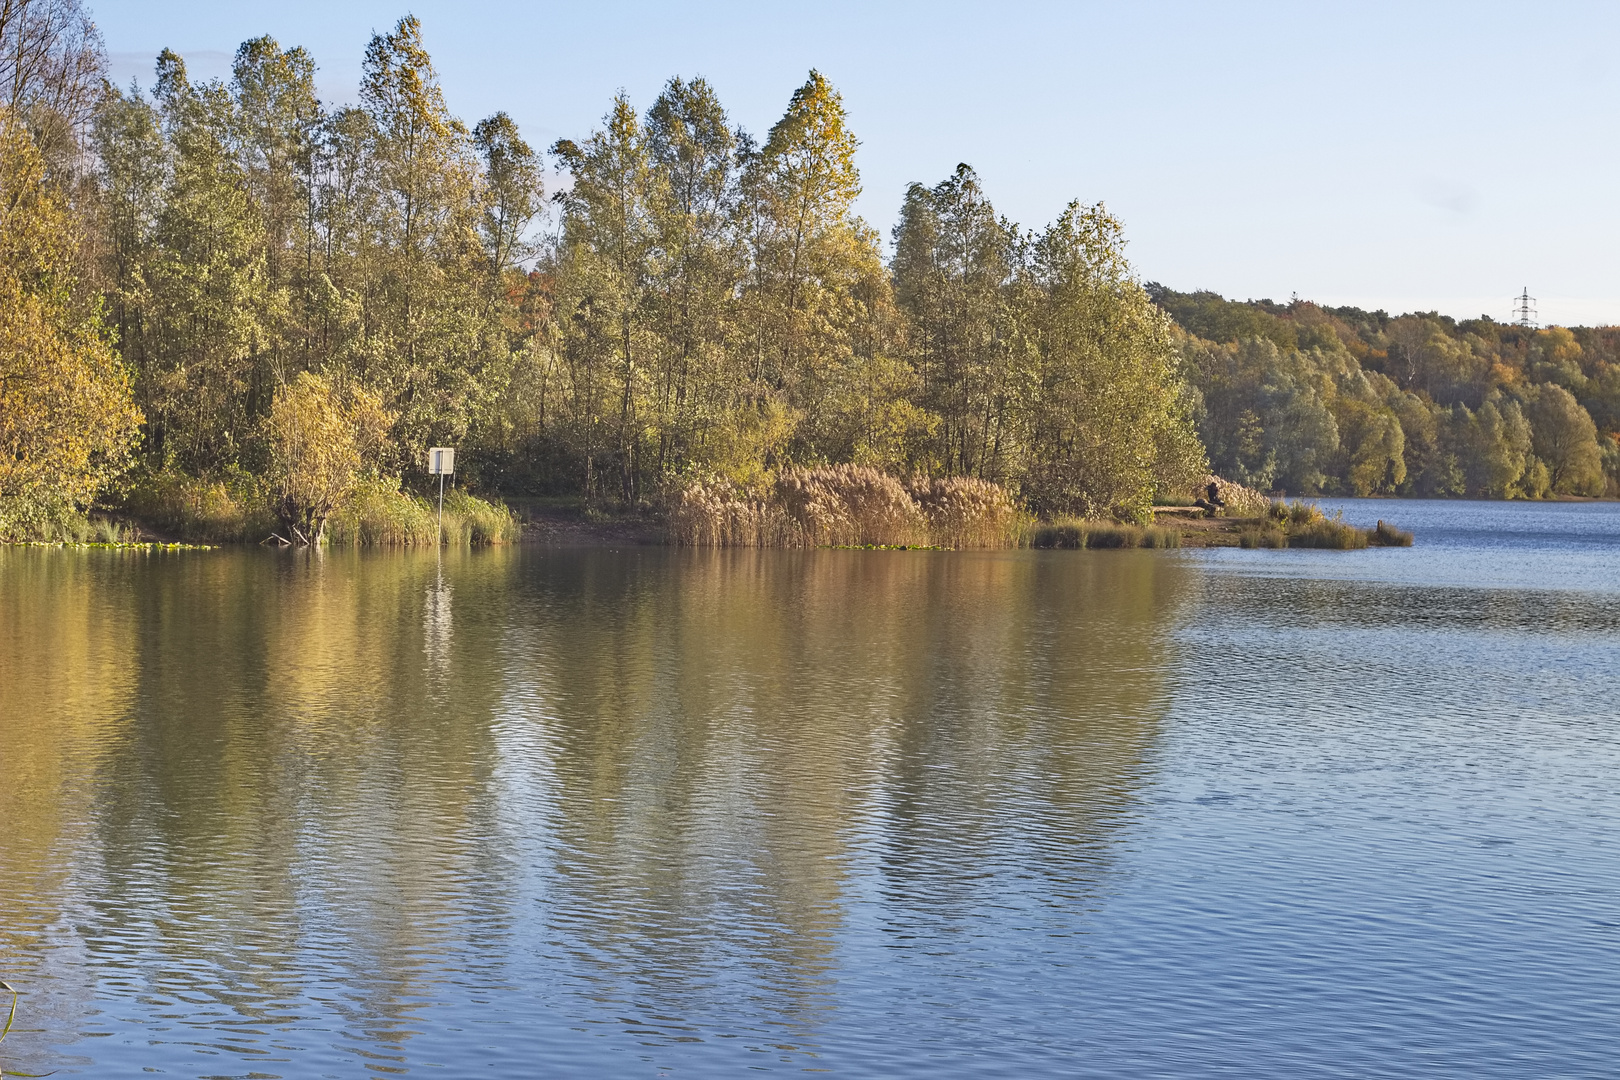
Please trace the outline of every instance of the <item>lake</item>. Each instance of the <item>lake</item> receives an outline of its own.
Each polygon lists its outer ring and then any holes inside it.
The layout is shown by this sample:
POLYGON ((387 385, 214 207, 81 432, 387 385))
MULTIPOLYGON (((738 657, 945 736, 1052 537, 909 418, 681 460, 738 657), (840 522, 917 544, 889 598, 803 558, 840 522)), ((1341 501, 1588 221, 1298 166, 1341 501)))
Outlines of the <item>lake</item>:
POLYGON ((754 1071, 862 1077, 1613 1077, 1620 1030, 1620 504, 1325 503, 1361 525, 1383 516, 1417 532, 1416 548, 1359 551, 778 552, 526 547, 448 553, 0 551, 0 975, 22 991, 16 1027, 0 1046, 4 1070, 98 1077, 735 1076, 754 1071))

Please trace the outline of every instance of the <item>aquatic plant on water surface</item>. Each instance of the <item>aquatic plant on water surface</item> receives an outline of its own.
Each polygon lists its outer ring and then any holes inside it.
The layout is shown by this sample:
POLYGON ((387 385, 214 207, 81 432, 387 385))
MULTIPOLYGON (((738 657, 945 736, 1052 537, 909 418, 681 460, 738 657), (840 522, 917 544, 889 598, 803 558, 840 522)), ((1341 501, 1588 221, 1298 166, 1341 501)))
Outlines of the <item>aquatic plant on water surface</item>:
MULTIPOLYGON (((11 1000, 6 1021, 0 1029, 0 1044, 4 1041, 14 1023, 19 995, 17 990, 4 980, 0 980, 0 991, 11 994, 11 1000)), ((0 1061, 0 1079, 6 1076, 25 1077, 37 1077, 51 1074, 35 1074, 19 1072, 14 1070, 6 1070, 0 1061)))

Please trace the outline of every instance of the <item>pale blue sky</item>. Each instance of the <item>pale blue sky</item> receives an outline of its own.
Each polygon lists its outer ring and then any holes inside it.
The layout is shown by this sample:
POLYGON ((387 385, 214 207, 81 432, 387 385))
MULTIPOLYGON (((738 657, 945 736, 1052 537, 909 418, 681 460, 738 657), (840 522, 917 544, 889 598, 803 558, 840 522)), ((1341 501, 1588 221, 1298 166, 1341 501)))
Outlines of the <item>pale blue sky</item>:
POLYGON ((644 109, 670 75, 708 77, 737 122, 763 135, 812 65, 840 88, 861 146, 862 213, 887 234, 909 181, 937 182, 962 160, 977 168, 997 209, 1028 227, 1046 224, 1072 199, 1104 201, 1123 218, 1139 275, 1180 289, 1209 288, 1237 298, 1266 296, 1507 319, 1517 290, 1528 284, 1546 322, 1620 322, 1620 141, 1620 4, 1052 3, 596 3, 292 2, 261 4, 90 0, 120 80, 151 81, 151 57, 166 45, 187 56, 195 75, 225 74, 236 44, 263 32, 313 51, 324 96, 351 99, 366 41, 409 9, 420 18, 452 108, 469 123, 504 108, 537 146, 588 133, 621 87, 644 109))

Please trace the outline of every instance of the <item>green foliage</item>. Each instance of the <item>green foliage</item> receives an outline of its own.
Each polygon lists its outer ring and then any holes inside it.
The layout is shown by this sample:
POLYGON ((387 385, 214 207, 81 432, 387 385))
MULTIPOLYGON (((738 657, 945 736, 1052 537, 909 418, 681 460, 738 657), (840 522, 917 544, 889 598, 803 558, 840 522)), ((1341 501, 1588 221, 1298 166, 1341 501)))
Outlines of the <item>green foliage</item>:
MULTIPOLYGON (((420 517, 404 494, 428 445, 454 445, 473 489, 577 494, 634 506, 673 498, 693 543, 871 542, 935 537, 950 545, 1004 544, 1031 511, 1147 525, 1154 499, 1184 495, 1211 469, 1250 487, 1315 492, 1527 495, 1601 490, 1615 473, 1594 433, 1620 416, 1620 336, 1260 302, 1246 305, 1139 284, 1124 254, 1123 225, 1101 205, 1071 204, 1051 226, 1031 233, 998 216, 971 167, 907 190, 888 266, 876 232, 856 215, 858 142, 838 90, 812 70, 762 141, 735 127, 706 81, 672 79, 643 114, 621 94, 596 130, 551 147, 566 173, 555 233, 537 233, 546 164, 504 111, 469 127, 450 112, 418 20, 409 15, 368 43, 355 106, 322 106, 309 53, 262 36, 240 46, 228 80, 193 82, 178 54, 160 54, 154 90, 102 93, 83 149, 95 165, 72 219, 36 233, 97 260, 98 296, 59 280, 53 309, 27 281, 0 298, 0 355, 42 357, 72 379, 29 382, 39 400, 0 411, 0 437, 35 441, 0 458, 0 532, 66 528, 127 464, 137 424, 142 468, 129 505, 171 531, 212 538, 251 534, 269 500, 290 539, 317 541, 329 519, 347 542, 420 543, 420 517), (33 480, 26 497, 6 477, 55 453, 61 482, 33 480), (53 319, 61 350, 7 347, 10 317, 34 340, 53 319)), ((469 542, 507 535, 511 526, 462 510, 469 542)))
POLYGON ((327 523, 326 540, 331 546, 430 546, 438 542, 439 532, 435 509, 424 500, 401 491, 398 478, 385 476, 364 480, 356 484, 343 504, 333 512, 327 523))
POLYGON ((106 342, 99 310, 80 291, 70 216, 62 198, 48 185, 43 155, 22 119, 0 106, 0 539, 27 539, 75 518, 126 466, 140 415, 132 400, 129 376, 106 342))
POLYGON ((501 504, 480 499, 459 488, 445 492, 444 503, 445 542, 450 544, 480 546, 511 542, 519 539, 521 524, 508 508, 501 504))
POLYGON ((1325 310, 1308 303, 1228 302, 1212 293, 1180 294, 1156 285, 1149 287, 1156 302, 1190 332, 1180 347, 1201 400, 1197 421, 1215 471, 1253 486, 1307 493, 1539 498, 1552 494, 1600 494, 1609 488, 1602 437, 1620 432, 1620 335, 1609 328, 1528 330, 1483 318, 1462 323, 1430 313, 1392 317, 1351 308, 1325 310))
POLYGON ((214 478, 196 478, 175 469, 138 471, 123 500, 121 511, 158 533, 188 542, 203 543, 257 541, 269 535, 278 523, 269 508, 262 481, 238 469, 228 470, 214 478))
POLYGON ((1121 523, 1061 517, 1034 526, 1028 533, 1028 544, 1034 548, 1087 549, 1146 548, 1165 549, 1180 547, 1180 533, 1173 529, 1155 526, 1142 527, 1121 523))
POLYGON ((970 167, 908 196, 893 266, 885 266, 877 234, 852 211, 861 187, 854 136, 839 92, 813 70, 761 143, 733 126, 708 83, 673 79, 643 115, 621 94, 597 131, 551 148, 568 174, 555 242, 535 243, 531 228, 541 206, 543 163, 505 112, 467 128, 449 112, 417 19, 408 16, 368 44, 357 106, 327 111, 317 101, 311 56, 260 37, 239 49, 230 81, 193 84, 179 55, 163 53, 153 95, 108 93, 94 128, 106 301, 147 418, 141 450, 150 472, 212 477, 237 468, 267 479, 286 531, 313 540, 368 469, 404 475, 430 443, 458 444, 469 478, 636 503, 707 480, 741 491, 829 464, 990 484, 1008 506, 981 513, 979 488, 949 487, 951 544, 999 534, 1012 502, 1144 522, 1153 497, 1206 470, 1170 326, 1130 275, 1120 224, 1100 207, 1075 206, 1036 239, 996 216, 970 167), (358 394, 391 423, 372 460, 358 465, 345 432, 358 394))
MULTIPOLYGON (((333 546, 430 546, 441 541, 436 495, 432 500, 403 492, 396 477, 378 477, 358 482, 345 501, 330 517, 325 539, 333 546)), ((449 546, 480 546, 517 541, 521 527, 517 518, 503 505, 478 498, 456 487, 445 491, 442 542, 449 546)))

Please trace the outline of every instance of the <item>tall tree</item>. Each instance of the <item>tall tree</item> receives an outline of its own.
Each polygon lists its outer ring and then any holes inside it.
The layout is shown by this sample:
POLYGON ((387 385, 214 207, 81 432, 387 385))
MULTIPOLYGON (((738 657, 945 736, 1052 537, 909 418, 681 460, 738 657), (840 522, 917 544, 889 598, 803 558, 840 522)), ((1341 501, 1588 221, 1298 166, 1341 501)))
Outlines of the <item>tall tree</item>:
POLYGON ((812 70, 759 150, 745 156, 739 221, 751 249, 751 271, 742 293, 749 320, 755 384, 787 405, 798 422, 790 452, 800 460, 895 459, 901 452, 894 433, 914 428, 914 418, 896 397, 910 391, 914 376, 898 355, 898 324, 890 277, 882 263, 878 234, 851 212, 861 184, 854 160, 857 141, 848 127, 841 96, 819 72, 812 70))
POLYGON ((27 129, 6 110, 0 108, 0 538, 25 537, 91 501, 125 467, 140 417, 132 399, 128 374, 106 342, 96 306, 85 302, 74 278, 74 222, 47 184, 44 158, 27 129))
POLYGON ((362 381, 382 392, 386 405, 397 414, 396 441, 401 449, 400 464, 415 460, 428 441, 460 439, 499 388, 494 377, 504 342, 486 332, 482 266, 486 264, 478 232, 483 206, 476 160, 466 129, 448 110, 417 19, 407 15, 390 33, 373 36, 364 59, 361 105, 370 121, 372 141, 363 151, 376 219, 361 235, 366 347, 357 354, 362 381))
POLYGON ((559 141, 553 151, 573 176, 573 186, 559 196, 566 208, 559 269, 563 280, 557 299, 576 402, 575 433, 584 464, 587 494, 593 489, 598 455, 607 450, 615 457, 621 498, 639 498, 643 454, 647 449, 646 401, 654 346, 647 291, 653 274, 657 235, 651 209, 659 197, 652 190, 655 180, 643 127, 626 97, 619 95, 599 131, 583 144, 559 141), (610 444, 596 433, 602 424, 611 425, 610 444))
POLYGON ((1010 223, 997 218, 974 170, 962 163, 951 177, 930 188, 915 183, 908 189, 895 232, 894 280, 899 307, 909 316, 911 353, 922 381, 925 404, 941 418, 935 458, 946 473, 1001 479, 1018 444, 1012 413, 1018 335, 1016 275, 1022 261, 1018 231, 1010 223))
POLYGON ((846 273, 861 239, 851 227, 850 212, 861 185, 854 160, 857 141, 848 129, 841 96, 819 72, 812 70, 805 84, 795 91, 784 116, 773 126, 762 149, 748 158, 744 180, 750 213, 746 228, 753 247, 753 279, 750 283, 756 322, 756 367, 759 380, 790 388, 819 373, 848 347, 850 274, 846 273))
POLYGON ((236 464, 253 427, 248 395, 257 363, 269 347, 274 326, 285 311, 285 295, 267 276, 264 222, 235 149, 236 106, 226 86, 217 82, 193 86, 180 57, 166 49, 159 57, 155 94, 173 161, 143 272, 148 292, 139 385, 148 423, 148 451, 155 459, 201 473, 236 464))
POLYGON ((11 117, 26 124, 51 176, 75 165, 82 138, 91 122, 105 76, 106 60, 100 33, 79 0, 0 0, 0 103, 11 117))
POLYGON ((733 299, 744 268, 744 255, 733 229, 737 200, 737 138, 713 89, 701 78, 689 82, 672 78, 648 113, 646 131, 650 166, 662 179, 653 186, 649 212, 660 255, 650 287, 659 348, 655 378, 659 420, 656 472, 663 475, 685 458, 705 459, 711 435, 725 445, 741 409, 747 408, 746 371, 735 363, 733 299))
POLYGON ((232 87, 237 119, 236 147, 241 167, 264 223, 265 269, 270 286, 288 299, 282 306, 288 321, 275 327, 262 365, 255 375, 250 411, 261 416, 268 409, 270 389, 290 379, 295 371, 319 364, 312 320, 319 280, 316 229, 318 155, 325 115, 315 91, 313 58, 301 47, 283 51, 273 38, 261 37, 242 44, 234 58, 232 87))
POLYGON ((1022 483, 1025 496, 1038 510, 1145 519, 1156 489, 1188 483, 1202 470, 1204 456, 1192 427, 1169 323, 1134 279, 1124 255, 1120 223, 1100 205, 1085 208, 1076 202, 1036 240, 1033 267, 1044 294, 1037 317, 1038 374, 1029 405, 1029 461, 1022 483))

